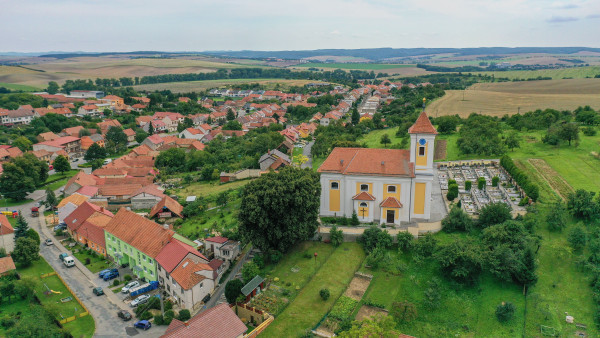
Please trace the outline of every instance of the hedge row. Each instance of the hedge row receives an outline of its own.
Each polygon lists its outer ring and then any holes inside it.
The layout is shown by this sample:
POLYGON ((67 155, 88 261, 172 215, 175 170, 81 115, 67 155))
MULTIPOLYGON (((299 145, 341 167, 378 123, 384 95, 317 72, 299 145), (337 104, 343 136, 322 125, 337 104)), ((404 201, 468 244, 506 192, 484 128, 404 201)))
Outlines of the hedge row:
POLYGON ((505 169, 513 178, 531 200, 535 202, 539 196, 539 189, 537 185, 530 181, 529 176, 516 166, 513 161, 509 156, 506 155, 501 158, 500 163, 505 169))

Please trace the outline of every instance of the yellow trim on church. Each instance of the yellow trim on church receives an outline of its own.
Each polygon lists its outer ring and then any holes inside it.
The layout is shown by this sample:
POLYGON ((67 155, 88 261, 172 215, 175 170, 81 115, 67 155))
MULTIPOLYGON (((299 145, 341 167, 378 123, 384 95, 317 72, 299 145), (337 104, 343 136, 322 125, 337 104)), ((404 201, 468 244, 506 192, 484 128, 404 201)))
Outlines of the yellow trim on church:
POLYGON ((415 183, 414 209, 414 214, 424 214, 425 208, 425 201, 426 183, 415 183))
POLYGON ((330 211, 339 212, 340 210, 340 181, 334 180, 333 180, 329 182, 329 209, 330 211), (331 184, 335 182, 338 183, 338 188, 336 189, 331 188, 331 184))
POLYGON ((361 185, 365 185, 364 184, 368 185, 368 191, 366 191, 370 194, 372 194, 372 188, 373 184, 371 183, 364 182, 360 182, 356 184, 356 194, 357 194, 363 191, 360 189, 361 185))
POLYGON ((359 202, 359 205, 357 215, 359 219, 368 218, 369 216, 369 203, 365 202, 359 202), (361 203, 364 203, 368 206, 364 207, 361 207, 360 205, 361 203))
POLYGON ((401 188, 401 184, 384 184, 383 186, 384 188, 382 201, 384 201, 389 197, 393 197, 397 199, 399 201, 401 200, 400 195, 401 188), (390 186, 395 186, 396 188, 396 192, 394 193, 389 193, 388 191, 388 187, 390 186))
POLYGON ((422 146, 417 143, 416 148, 417 146, 416 153, 416 165, 419 166, 425 166, 427 165, 428 147, 429 142, 425 144, 425 154, 422 156, 419 155, 419 148, 422 146))

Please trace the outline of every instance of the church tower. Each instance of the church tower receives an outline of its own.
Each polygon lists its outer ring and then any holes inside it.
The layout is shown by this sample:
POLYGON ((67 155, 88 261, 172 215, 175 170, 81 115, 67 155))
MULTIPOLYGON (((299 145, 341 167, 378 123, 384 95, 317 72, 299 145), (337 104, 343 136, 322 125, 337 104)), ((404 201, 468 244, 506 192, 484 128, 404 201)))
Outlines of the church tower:
POLYGON ((411 139, 410 148, 410 162, 414 164, 415 168, 415 177, 412 184, 411 195, 411 209, 410 211, 411 219, 429 219, 431 210, 431 199, 434 169, 433 164, 435 139, 437 132, 424 110, 415 122, 408 130, 411 139))

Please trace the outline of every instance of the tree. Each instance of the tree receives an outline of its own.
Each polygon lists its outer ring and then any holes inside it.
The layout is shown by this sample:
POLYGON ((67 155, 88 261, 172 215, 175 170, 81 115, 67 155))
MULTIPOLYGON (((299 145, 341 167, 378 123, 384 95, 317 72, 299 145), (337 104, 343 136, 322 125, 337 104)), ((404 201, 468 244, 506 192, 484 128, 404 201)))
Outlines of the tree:
POLYGON ((513 303, 507 302, 502 302, 502 304, 498 305, 498 306, 495 312, 497 319, 501 322, 505 322, 509 321, 514 317, 514 313, 516 309, 516 308, 513 303))
POLYGON ((232 130, 237 131, 242 130, 242 126, 241 123, 235 120, 231 120, 233 121, 229 121, 222 126, 222 130, 232 130))
POLYGON ((414 239, 415 239, 413 235, 407 231, 403 231, 398 233, 396 237, 399 249, 403 251, 404 252, 408 251, 412 247, 414 239))
POLYGON ((104 165, 104 161, 101 159, 96 159, 89 162, 88 162, 91 166, 92 171, 93 171, 100 168, 104 165))
POLYGON ((93 143, 88 149, 84 155, 84 159, 89 162, 98 159, 105 159, 107 155, 106 150, 104 147, 102 147, 96 143, 93 143))
POLYGON ((45 202, 47 206, 53 210, 58 205, 58 201, 52 189, 48 188, 46 190, 46 198, 45 202))
POLYGON ((121 127, 111 126, 108 131, 105 137, 106 142, 105 144, 106 148, 109 153, 114 154, 121 152, 125 150, 128 142, 127 139, 127 135, 123 131, 121 127))
POLYGON ((229 121, 235 120, 236 116, 236 115, 232 109, 228 109, 226 116, 226 119, 229 121))
POLYGON ((379 337, 380 338, 391 338, 398 337, 401 335, 394 330, 396 325, 392 316, 377 314, 371 317, 368 317, 362 321, 354 321, 350 329, 349 330, 340 332, 339 337, 344 338, 372 337, 373 338, 379 337))
POLYGON ((14 229, 14 241, 16 242, 18 238, 25 237, 27 237, 27 232, 29 229, 27 221, 25 219, 22 214, 19 214, 17 218, 16 225, 14 229))
POLYGON ((153 135, 154 133, 154 128, 152 124, 153 123, 148 123, 148 135, 153 135))
POLYGON ((386 249, 392 246, 393 242, 391 235, 386 231, 384 231, 375 225, 373 225, 363 231, 363 235, 360 236, 359 241, 363 246, 364 250, 368 253, 374 250, 378 246, 384 249, 386 249))
POLYGON ((470 284, 474 284, 482 271, 483 261, 483 256, 481 248, 476 244, 471 241, 463 239, 459 239, 443 246, 436 252, 435 257, 441 267, 441 269, 445 276, 459 283, 470 284))
POLYGON ((293 167, 286 167, 278 173, 273 172, 262 176, 246 185, 241 195, 242 200, 238 216, 239 222, 239 232, 242 237, 250 241, 264 253, 274 249, 285 253, 299 241, 306 240, 314 235, 317 228, 320 203, 319 199, 314 197, 320 195, 321 186, 318 174, 309 169, 300 169, 293 167))
POLYGON ((473 225, 473 221, 470 216, 459 207, 455 205, 450 211, 446 217, 441 222, 443 230, 447 232, 462 231, 470 231, 473 225))
POLYGON ((587 233, 585 228, 580 225, 578 225, 571 228, 568 235, 568 241, 571 247, 576 251, 580 251, 585 247, 587 240, 587 233))
POLYGON ((370 268, 375 270, 379 268, 380 264, 382 264, 384 260, 386 255, 386 251, 383 247, 378 245, 369 253, 365 260, 367 266, 371 267, 370 268))
POLYGON ((448 191, 446 196, 449 201, 453 201, 454 199, 458 197, 459 193, 458 185, 454 183, 455 184, 449 184, 448 187, 448 191))
POLYGON ((68 159, 64 156, 60 155, 55 158, 55 159, 53 163, 54 167, 54 170, 64 175, 64 173, 69 171, 71 170, 71 166, 68 159))
POLYGON ((339 230, 335 224, 331 227, 330 232, 330 240, 333 246, 337 247, 343 243, 343 234, 342 230, 339 230))
POLYGON ((33 144, 27 137, 23 136, 19 136, 12 142, 12 146, 19 148, 23 153, 32 149, 32 144, 33 144))
POLYGON ((80 138, 84 136, 89 136, 91 135, 91 131, 90 133, 89 129, 84 128, 79 131, 79 136, 80 138))
POLYGON ((418 255, 422 257, 428 257, 432 256, 436 249, 438 241, 431 233, 427 233, 418 239, 413 245, 413 251, 418 255))
POLYGON ((393 302, 391 308, 390 313, 397 321, 402 322, 409 322, 417 318, 418 315, 416 306, 412 303, 407 301, 401 302, 393 302))
POLYGON ((571 145, 571 141, 579 140, 579 128, 578 124, 574 123, 570 122, 572 123, 563 123, 559 131, 559 137, 563 140, 569 141, 568 142, 569 146, 571 145))
POLYGON ((354 226, 358 226, 360 223, 360 221, 355 210, 354 209, 351 218, 350 224, 354 226))
POLYGON ((493 225, 502 223, 512 218, 511 214, 511 210, 509 206, 502 202, 498 202, 494 203, 490 203, 480 209, 478 224, 481 228, 484 228, 493 225))
POLYGON ((504 142, 507 148, 511 149, 512 152, 515 148, 519 148, 520 146, 520 141, 516 133, 510 133, 506 138, 504 142))
POLYGON ((391 143, 391 140, 388 134, 384 134, 381 136, 380 143, 384 145, 384 147, 388 147, 386 146, 391 143))
POLYGON ((568 221, 567 212, 565 206, 562 202, 556 202, 553 206, 549 211, 546 217, 546 222, 548 225, 549 230, 554 231, 561 231, 565 228, 568 221))
POLYGON ((570 193, 567 197, 567 208, 572 216, 578 219, 585 220, 589 220, 597 216, 600 211, 600 207, 597 201, 594 200, 595 192, 588 191, 581 189, 577 189, 574 193, 570 193))
POLYGON ((439 133, 444 134, 450 134, 455 132, 458 125, 460 119, 455 116, 443 116, 435 119, 435 123, 438 125, 437 130, 439 133))
POLYGON ((0 284, 0 292, 1 296, 0 297, 7 296, 8 298, 9 304, 10 302, 11 297, 15 292, 15 285, 13 281, 9 280, 0 284))
POLYGON ((499 182, 499 178, 498 176, 494 176, 493 178, 492 176, 492 185, 493 187, 497 187, 499 182))
POLYGON ((243 288, 244 284, 241 280, 237 279, 233 279, 229 281, 228 281, 225 287, 225 296, 229 304, 233 304, 241 293, 241 289, 243 288))
POLYGON ((320 296, 323 301, 327 301, 328 300, 330 296, 330 292, 329 289, 325 288, 323 289, 321 289, 319 293, 320 296))
POLYGON ((470 191, 472 187, 472 182, 470 180, 466 180, 465 183, 465 189, 466 191, 470 191))
POLYGON ((190 319, 191 317, 190 311, 187 309, 181 309, 178 314, 177 319, 184 322, 190 319))
POLYGON ((53 95, 57 93, 59 90, 59 85, 54 81, 50 81, 46 90, 48 93, 49 94, 53 95))
POLYGON ((223 206, 227 204, 228 200, 228 195, 229 191, 223 191, 217 196, 216 200, 216 204, 220 206, 223 206))
POLYGON ((24 267, 28 266, 35 260, 39 259, 39 246, 36 241, 30 238, 22 237, 17 239, 12 255, 14 261, 24 267))
POLYGON ((137 142, 141 144, 149 135, 149 134, 143 131, 137 131, 135 137, 136 142, 137 142))
POLYGON ((14 163, 9 162, 3 164, 3 171, 0 177, 0 190, 5 197, 18 201, 24 200, 29 193, 35 191, 35 187, 34 178, 27 176, 22 168, 15 165, 14 163))
POLYGON ((477 181, 478 189, 483 191, 486 186, 486 179, 483 177, 479 177, 477 181))
POLYGON ((242 270, 242 278, 244 283, 246 284, 249 282, 260 273, 260 271, 257 265, 253 262, 248 262, 243 265, 242 270))
POLYGON ((354 126, 358 125, 360 121, 360 115, 357 109, 355 108, 352 109, 351 117, 351 121, 354 126))

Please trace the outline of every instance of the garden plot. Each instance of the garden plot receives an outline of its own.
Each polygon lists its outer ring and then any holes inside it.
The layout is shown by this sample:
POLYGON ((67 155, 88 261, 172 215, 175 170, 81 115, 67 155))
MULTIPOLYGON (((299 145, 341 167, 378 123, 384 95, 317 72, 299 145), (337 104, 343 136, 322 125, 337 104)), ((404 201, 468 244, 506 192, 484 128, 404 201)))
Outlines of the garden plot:
POLYGON ((366 305, 362 305, 355 318, 356 321, 361 321, 367 318, 371 318, 377 315, 378 314, 387 315, 388 311, 384 309, 372 306, 366 305))
POLYGON ((364 275, 356 274, 349 285, 344 294, 346 296, 359 301, 361 300, 369 285, 372 279, 372 276, 368 276, 364 275))
POLYGON ((253 298, 248 304, 250 306, 268 313, 275 315, 279 313, 287 304, 289 300, 284 294, 288 293, 286 289, 280 288, 274 285, 270 285, 269 287, 258 295, 253 298))

